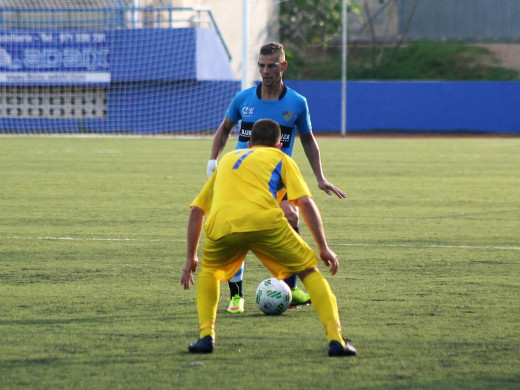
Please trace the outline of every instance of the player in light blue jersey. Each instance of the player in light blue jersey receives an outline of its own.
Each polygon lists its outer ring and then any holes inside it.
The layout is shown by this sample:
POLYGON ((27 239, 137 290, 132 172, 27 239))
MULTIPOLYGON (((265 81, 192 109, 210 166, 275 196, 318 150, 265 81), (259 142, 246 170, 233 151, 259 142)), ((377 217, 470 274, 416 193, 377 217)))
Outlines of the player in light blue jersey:
MULTIPOLYGON (((282 150, 287 154, 291 156, 295 137, 297 132, 316 179, 319 187, 329 195, 334 194, 340 198, 345 198, 346 194, 327 180, 323 174, 319 147, 313 133, 307 102, 304 97, 285 85, 282 78, 287 66, 283 47, 280 43, 272 42, 261 47, 259 57, 258 66, 262 82, 258 86, 239 92, 234 98, 226 112, 225 116, 214 137, 210 158, 207 167, 207 173, 209 178, 217 165, 217 159, 224 148, 231 132, 237 123, 240 123, 240 128, 237 148, 247 148, 253 124, 260 119, 271 119, 279 124, 282 132, 282 150)), ((244 313, 244 300, 242 288, 243 266, 229 283, 231 298, 228 313, 244 313)), ((284 198, 280 197, 279 202, 282 209, 291 226, 299 232, 299 209, 284 198)), ((293 296, 292 306, 305 304, 310 302, 310 296, 296 287, 296 275, 285 280, 291 289, 293 296)))
POLYGON ((247 148, 247 143, 250 137, 251 129, 256 121, 267 118, 276 122, 280 125, 282 133, 282 151, 291 157, 293 148, 296 130, 300 135, 311 133, 312 129, 307 101, 304 97, 288 87, 284 85, 278 100, 268 100, 262 99, 262 83, 258 86, 239 92, 232 101, 226 113, 226 117, 233 123, 240 123, 240 129, 237 148, 247 148))

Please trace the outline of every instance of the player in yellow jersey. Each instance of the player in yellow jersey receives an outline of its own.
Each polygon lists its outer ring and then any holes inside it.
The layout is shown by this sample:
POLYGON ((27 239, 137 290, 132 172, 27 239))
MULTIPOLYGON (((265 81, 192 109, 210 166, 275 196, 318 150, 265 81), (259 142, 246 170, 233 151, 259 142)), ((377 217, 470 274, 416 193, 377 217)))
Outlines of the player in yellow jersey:
POLYGON ((240 268, 247 253, 251 250, 276 278, 283 279, 293 274, 298 275, 309 293, 327 335, 329 356, 352 356, 357 354, 356 350, 342 335, 336 299, 327 281, 318 270, 318 256, 289 224, 276 200, 277 190, 286 187, 288 200, 300 208, 305 221, 317 244, 320 257, 333 275, 337 272, 339 264, 336 255, 327 244, 319 211, 311 196, 309 189, 293 159, 280 151, 281 130, 278 124, 272 120, 264 119, 256 122, 253 127, 249 144, 250 149, 238 149, 225 155, 212 176, 192 203, 188 227, 187 257, 181 280, 184 290, 194 283, 193 275, 198 265, 197 250, 203 227, 205 232, 205 239, 200 270, 197 283, 197 305, 200 333, 199 339, 187 348, 192 353, 209 353, 213 351, 217 308, 220 295, 220 281, 229 281, 240 268))
MULTIPOLYGON (((207 165, 207 173, 209 178, 217 165, 217 159, 224 149, 231 132, 236 124, 240 124, 236 149, 247 148, 251 130, 254 123, 260 119, 271 119, 278 123, 281 129, 281 151, 291 156, 297 135, 301 142, 303 149, 318 183, 318 187, 329 195, 335 194, 339 198, 345 198, 346 194, 326 179, 322 169, 320 149, 313 133, 308 104, 306 98, 287 86, 283 80, 283 75, 288 66, 283 45, 277 42, 270 42, 260 48, 257 65, 262 82, 256 86, 237 93, 226 111, 224 118, 217 131, 213 140, 210 158, 207 165)), ((227 312, 233 314, 239 314, 244 312, 244 297, 243 290, 244 264, 228 283, 231 298, 227 312)), ((291 288, 292 296, 291 307, 310 303, 310 296, 302 289, 298 288, 296 275, 292 275, 285 279, 286 284, 291 288)), ((287 200, 281 191, 279 200, 279 204, 292 227, 299 232, 299 212, 297 207, 287 200)))

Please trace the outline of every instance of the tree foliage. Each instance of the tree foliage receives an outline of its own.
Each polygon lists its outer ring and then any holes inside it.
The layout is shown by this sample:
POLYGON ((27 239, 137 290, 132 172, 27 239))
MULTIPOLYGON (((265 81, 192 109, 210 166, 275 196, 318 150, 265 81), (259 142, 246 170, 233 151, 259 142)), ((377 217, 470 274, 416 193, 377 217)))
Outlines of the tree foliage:
MULTIPOLYGON (((342 0, 285 0, 280 3, 280 39, 285 48, 287 59, 290 65, 285 74, 288 79, 300 79, 306 77, 305 70, 313 66, 314 53, 316 48, 323 53, 330 51, 337 52, 341 46, 342 30, 342 0)), ((353 12, 360 16, 361 8, 358 1, 347 0, 347 12, 353 12)), ((325 57, 321 57, 317 60, 323 64, 325 57)), ((321 72, 330 73, 324 66, 321 72)), ((325 80, 327 77, 321 76, 325 80)))
MULTIPOLYGON (((288 0, 280 3, 280 33, 281 41, 291 49, 305 50, 311 47, 321 48, 325 49, 341 41, 342 23, 342 1, 334 0, 288 0)), ((361 9, 357 3, 353 1, 347 0, 347 11, 359 13, 361 9)))

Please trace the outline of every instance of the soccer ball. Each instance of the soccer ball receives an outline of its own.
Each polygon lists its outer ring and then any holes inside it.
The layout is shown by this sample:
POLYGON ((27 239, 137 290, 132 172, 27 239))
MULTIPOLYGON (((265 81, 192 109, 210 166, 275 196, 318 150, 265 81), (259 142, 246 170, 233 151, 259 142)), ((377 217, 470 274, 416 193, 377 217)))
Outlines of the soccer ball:
POLYGON ((256 302, 260 310, 266 314, 271 315, 279 315, 286 311, 290 304, 292 299, 292 294, 290 289, 285 282, 274 278, 269 278, 260 283, 256 291, 256 302))

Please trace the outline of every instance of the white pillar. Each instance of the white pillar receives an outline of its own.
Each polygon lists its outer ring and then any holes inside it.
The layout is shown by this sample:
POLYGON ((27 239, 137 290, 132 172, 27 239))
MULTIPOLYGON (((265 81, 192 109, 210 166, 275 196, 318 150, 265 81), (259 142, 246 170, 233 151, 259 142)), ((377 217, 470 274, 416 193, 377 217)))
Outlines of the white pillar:
POLYGON ((243 90, 249 88, 248 72, 249 54, 249 19, 248 4, 248 0, 242 0, 242 72, 241 89, 243 90))
POLYGON ((346 137, 347 110, 347 26, 348 28, 347 19, 347 0, 343 0, 342 9, 342 93, 341 102, 342 106, 341 113, 341 133, 342 137, 346 137))

